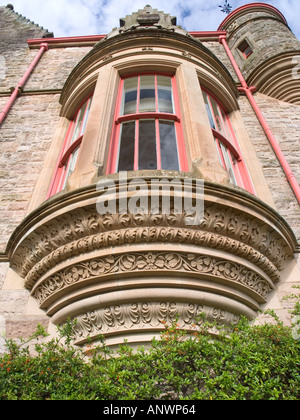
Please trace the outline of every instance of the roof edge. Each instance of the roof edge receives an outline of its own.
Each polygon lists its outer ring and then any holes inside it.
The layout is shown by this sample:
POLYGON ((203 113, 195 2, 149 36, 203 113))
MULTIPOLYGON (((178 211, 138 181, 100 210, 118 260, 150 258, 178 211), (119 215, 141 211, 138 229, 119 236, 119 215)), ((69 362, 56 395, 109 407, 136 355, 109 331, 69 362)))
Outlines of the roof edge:
POLYGON ((24 22, 34 26, 44 31, 45 31, 45 33, 44 37, 52 38, 54 36, 53 32, 51 32, 47 29, 46 29, 42 26, 29 19, 20 13, 16 12, 13 5, 12 4, 8 4, 5 6, 1 6, 4 8, 5 8, 9 10, 9 13, 12 13, 17 16, 15 17, 21 18, 24 22))
POLYGON ((257 2, 253 3, 250 3, 242 6, 236 9, 229 14, 221 23, 218 28, 219 31, 224 30, 230 21, 238 15, 241 14, 245 13, 249 11, 250 13, 251 9, 259 8, 266 9, 270 10, 271 11, 277 15, 287 27, 288 25, 287 21, 286 19, 282 13, 275 7, 266 3, 257 2))

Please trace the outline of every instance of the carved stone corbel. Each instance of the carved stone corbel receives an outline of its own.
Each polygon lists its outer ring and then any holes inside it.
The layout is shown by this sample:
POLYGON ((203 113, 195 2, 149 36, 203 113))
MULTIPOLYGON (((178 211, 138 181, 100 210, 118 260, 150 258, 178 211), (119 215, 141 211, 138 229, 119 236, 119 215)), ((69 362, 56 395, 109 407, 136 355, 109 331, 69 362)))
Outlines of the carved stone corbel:
MULTIPOLYGON (((173 305, 179 316, 179 324, 184 328, 196 321, 197 308, 205 307, 205 314, 224 313, 224 320, 233 320, 241 314, 253 319, 261 304, 267 303, 270 294, 280 280, 280 272, 285 266, 286 261, 292 256, 296 241, 287 223, 273 210, 251 195, 241 190, 206 182, 204 192, 204 209, 202 218, 197 225, 188 225, 184 211, 178 214, 174 209, 172 200, 169 214, 145 212, 141 214, 99 214, 96 206, 99 195, 95 185, 90 186, 76 195, 76 191, 65 196, 59 195, 35 211, 17 229, 10 242, 10 266, 24 278, 24 284, 38 301, 42 309, 57 322, 62 322, 72 316, 78 318, 78 343, 86 339, 89 329, 110 336, 133 336, 137 334, 139 329, 151 333, 163 329, 160 322, 162 307, 166 305, 168 315, 173 305), (84 301, 91 298, 94 302, 87 313, 84 301), (104 301, 108 295, 113 296, 104 307, 104 301), (205 303, 205 296, 210 296, 209 304, 205 303), (114 326, 109 326, 108 319, 113 320, 114 326), (147 289, 147 297, 140 294, 147 289), (160 299, 162 290, 165 294, 164 299, 160 299), (195 314, 188 318, 193 308, 195 314)), ((171 180, 171 174, 160 177, 149 174, 144 179, 150 185, 171 180)), ((197 183, 193 183, 190 194, 197 194, 197 183)), ((144 191, 145 196, 150 195, 150 188, 144 191)), ((128 179, 127 184, 122 186, 123 190, 132 180, 128 179)), ((117 192, 120 187, 116 179, 117 192)))

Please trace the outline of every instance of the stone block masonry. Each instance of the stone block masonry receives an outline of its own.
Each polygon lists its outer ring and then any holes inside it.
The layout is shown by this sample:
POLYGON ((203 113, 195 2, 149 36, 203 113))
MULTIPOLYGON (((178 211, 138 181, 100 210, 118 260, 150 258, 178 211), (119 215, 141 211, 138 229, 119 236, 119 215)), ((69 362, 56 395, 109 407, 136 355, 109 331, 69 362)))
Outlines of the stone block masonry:
POLYGON ((58 122, 60 106, 58 102, 60 95, 40 95, 36 96, 26 96, 18 98, 1 127, 0 148, 1 146, 0 165, 0 196, 2 216, 0 222, 0 251, 4 252, 8 240, 13 231, 25 216, 28 204, 44 163, 48 151, 52 141, 55 128, 58 122), (46 118, 49 124, 44 124, 44 122, 46 118))
MULTIPOLYGON (((299 206, 281 167, 246 97, 242 96, 238 99, 244 123, 249 133, 251 133, 251 139, 262 168, 278 212, 287 220, 299 240, 300 238, 300 228, 299 223, 300 211, 299 206)), ((299 106, 280 101, 259 93, 255 93, 255 98, 263 113, 288 162, 299 183, 300 181, 300 169, 299 165, 300 147, 300 135, 299 130, 300 116, 300 111, 299 106)))
POLYGON ((21 15, 15 12, 11 8, 5 7, 0 7, 0 56, 4 57, 6 69, 5 76, 0 78, 0 92, 16 85, 24 72, 23 70, 27 68, 31 60, 32 54, 33 56, 37 53, 29 50, 27 44, 27 39, 34 38, 40 38, 49 35, 48 31, 30 21, 21 15))
POLYGON ((28 337, 34 333, 39 323, 47 329, 49 322, 48 318, 42 313, 38 313, 35 309, 31 307, 29 292, 23 288, 22 283, 9 268, 7 263, 0 263, 0 306, 1 310, 0 319, 0 354, 5 351, 5 339, 22 337, 23 338, 28 337))
MULTIPOLYGON (((32 73, 24 87, 22 95, 17 98, 0 129, 0 207, 1 211, 0 228, 0 253, 4 253, 9 239, 15 229, 28 213, 28 206, 37 182, 39 178, 57 126, 61 107, 59 103, 60 92, 69 74, 74 67, 89 51, 92 47, 48 49, 32 73)), ((9 99, 11 88, 17 85, 39 50, 28 48, 27 39, 40 38, 51 35, 48 31, 35 24, 7 7, 0 7, 0 55, 1 59, 0 88, 0 109, 2 110, 9 99)), ((6 338, 26 337, 34 332, 38 323, 42 324, 47 328, 49 320, 42 311, 37 310, 30 297, 30 293, 25 289, 22 281, 9 267, 9 263, 3 262, 0 266, 0 354, 4 349, 3 333, 6 338)))
MULTIPOLYGON (((74 47, 72 48, 67 48, 49 49, 44 55, 37 68, 33 72, 26 85, 26 91, 37 90, 58 89, 62 89, 66 80, 73 69, 82 58, 90 51, 91 47, 74 47)), ((38 50, 33 50, 34 54, 36 54, 38 50)))

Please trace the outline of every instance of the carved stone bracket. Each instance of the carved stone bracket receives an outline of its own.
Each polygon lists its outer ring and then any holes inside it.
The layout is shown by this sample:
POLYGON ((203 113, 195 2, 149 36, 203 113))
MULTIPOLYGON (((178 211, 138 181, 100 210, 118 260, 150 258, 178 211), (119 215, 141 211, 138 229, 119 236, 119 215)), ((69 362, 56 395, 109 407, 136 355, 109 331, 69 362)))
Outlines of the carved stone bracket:
MULTIPOLYGON (((182 326, 188 324, 184 320, 192 302, 180 303, 177 297, 187 290, 198 292, 212 293, 213 298, 206 313, 221 307, 214 303, 217 299, 234 301, 240 309, 234 311, 235 316, 243 313, 251 318, 274 289, 287 260, 292 256, 296 241, 290 228, 278 214, 251 195, 242 191, 206 182, 205 187, 203 216, 197 225, 189 225, 184 211, 178 215, 175 210, 172 196, 169 214, 145 212, 138 214, 98 214, 96 205, 101 195, 94 185, 79 191, 55 196, 34 212, 22 223, 11 238, 9 251, 11 267, 24 279, 24 284, 50 317, 65 310, 65 317, 59 318, 60 323, 70 315, 69 306, 77 305, 76 314, 79 318, 79 328, 83 329, 85 323, 106 334, 137 328, 150 329, 159 322, 162 305, 177 305, 182 326), (104 321, 110 312, 97 303, 86 313, 81 303, 88 297, 102 296, 118 290, 118 298, 107 306, 113 315, 115 326, 112 330, 104 321), (129 291, 148 288, 149 294, 146 299, 127 299, 129 291), (153 296, 163 287, 167 287, 168 293, 163 302, 153 296), (135 307, 138 314, 139 322, 133 322, 135 307), (153 315, 147 326, 147 309, 153 315), (115 330, 116 326, 124 317, 124 323, 115 330), (125 296, 127 301, 120 307, 120 299, 124 301, 125 296), (121 318, 116 318, 119 309, 121 318)), ((189 193, 196 198, 197 188, 196 182, 189 193)), ((150 181, 159 185, 161 178, 153 176, 150 181)), ((163 177, 164 183, 171 179, 171 173, 163 177)), ((158 204, 166 192, 159 191, 158 204)), ((223 305, 221 310, 232 313, 231 309, 223 305)), ((120 190, 116 179, 118 204, 120 190)), ((199 301, 192 304, 203 306, 199 301)), ((145 190, 143 194, 148 195, 149 191, 145 190)))

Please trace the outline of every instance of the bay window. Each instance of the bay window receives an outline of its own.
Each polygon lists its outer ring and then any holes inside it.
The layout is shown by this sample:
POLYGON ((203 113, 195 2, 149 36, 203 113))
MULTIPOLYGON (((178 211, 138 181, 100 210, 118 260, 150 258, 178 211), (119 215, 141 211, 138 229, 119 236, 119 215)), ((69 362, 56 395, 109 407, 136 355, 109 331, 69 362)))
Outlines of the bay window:
POLYGON ((183 140, 175 76, 156 74, 141 74, 121 79, 119 89, 109 163, 108 172, 113 173, 121 171, 130 171, 144 169, 152 170, 156 169, 173 170, 187 170, 187 164, 183 140))

